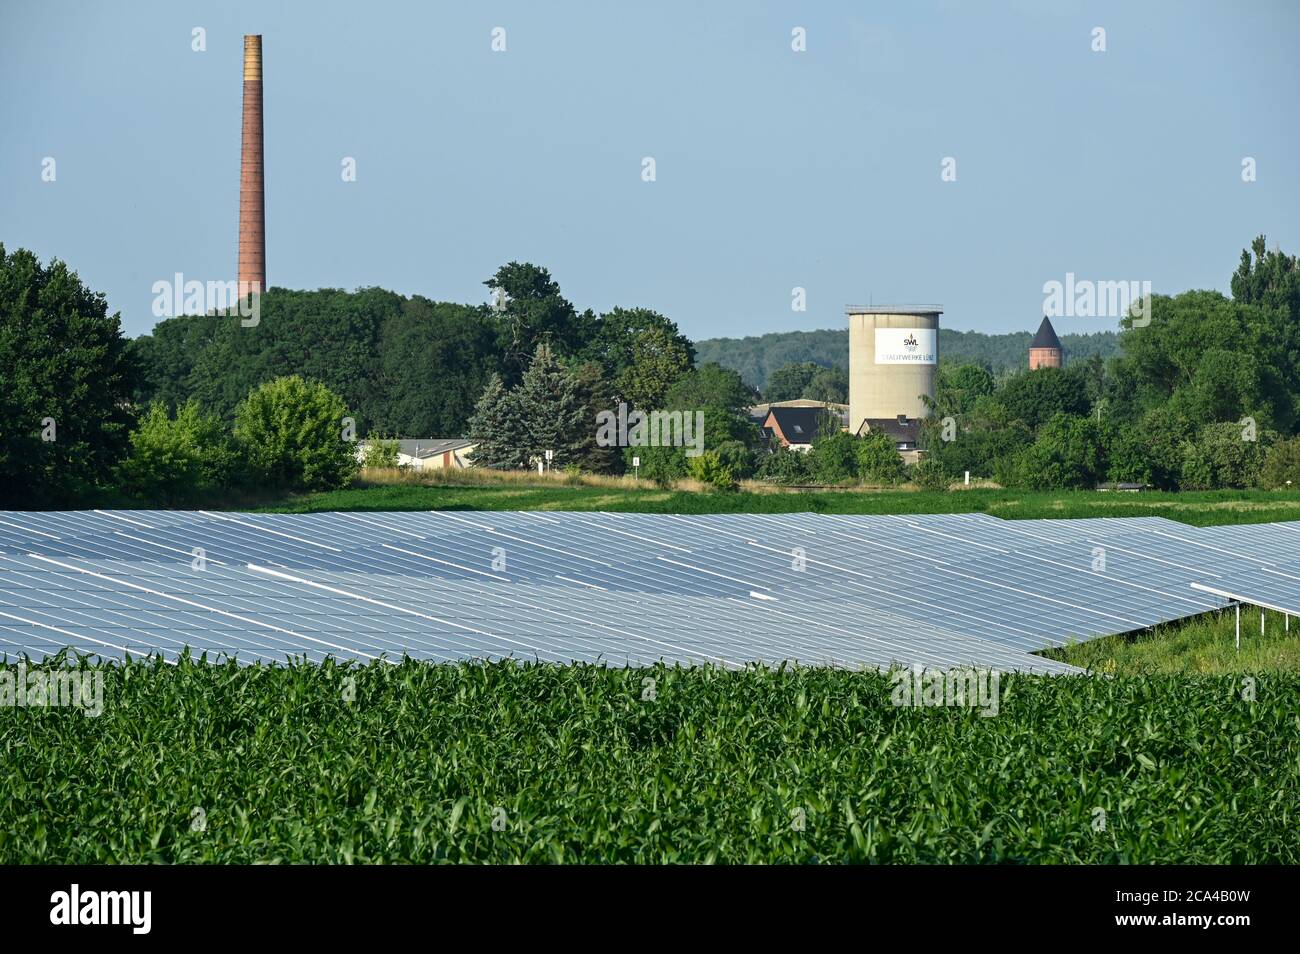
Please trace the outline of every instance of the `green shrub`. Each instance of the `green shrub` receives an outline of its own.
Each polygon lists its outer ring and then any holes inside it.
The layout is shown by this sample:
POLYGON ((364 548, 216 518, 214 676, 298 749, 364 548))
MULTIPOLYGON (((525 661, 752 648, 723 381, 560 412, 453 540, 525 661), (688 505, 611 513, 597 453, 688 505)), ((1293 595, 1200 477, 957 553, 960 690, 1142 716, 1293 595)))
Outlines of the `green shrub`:
POLYGON ((251 477, 266 486, 295 490, 326 490, 340 488, 350 483, 360 466, 355 453, 355 441, 350 440, 348 410, 340 398, 319 382, 309 382, 296 375, 274 379, 254 390, 236 409, 234 432, 251 477))
POLYGON ((808 484, 812 479, 811 455, 805 452, 795 451, 779 445, 774 451, 763 458, 757 470, 757 475, 760 479, 779 484, 808 484))
POLYGON ((1184 442, 1182 449, 1183 454, 1181 488, 1193 490, 1216 488, 1248 488, 1259 484, 1267 446, 1271 444, 1274 436, 1271 432, 1258 432, 1239 423, 1221 422, 1204 425, 1197 434, 1195 440, 1184 442))
POLYGON ((722 462, 732 473, 737 478, 747 478, 754 475, 756 468, 756 454, 741 441, 732 439, 724 441, 712 448, 722 462))
POLYGON ((819 483, 831 484, 851 480, 858 475, 857 438, 845 431, 837 431, 816 438, 810 452, 813 475, 819 483))
POLYGON ((991 474, 993 481, 1003 488, 1010 488, 1017 486, 1018 480, 1018 454, 1008 454, 992 459, 991 474))
POLYGON ((1106 475, 1106 460, 1102 427, 1093 418, 1073 417, 1059 412, 1042 426, 1034 443, 1017 455, 1017 485, 1036 490, 1086 489, 1095 487, 1106 475))
POLYGON ((735 475, 722 460, 716 451, 706 451, 699 455, 688 459, 688 472, 692 478, 707 484, 718 490, 728 491, 735 490, 737 486, 735 475))
POLYGON ((928 458, 923 458, 911 467, 909 474, 911 480, 924 490, 938 491, 947 489, 949 484, 949 477, 939 462, 928 458))
POLYGON ((877 432, 868 434, 855 441, 855 465, 857 475, 863 479, 875 483, 891 484, 901 481, 906 475, 906 467, 897 449, 894 439, 885 434, 877 432))
POLYGON ((399 466, 399 457, 400 445, 398 440, 384 437, 372 437, 366 441, 363 451, 362 466, 369 468, 394 468, 399 466))
POLYGON ((951 479, 960 479, 967 470, 974 476, 991 477, 1006 486, 1011 486, 1015 481, 1012 463, 1017 455, 1033 442, 1033 433, 1024 424, 1017 422, 1006 423, 982 420, 968 426, 963 422, 957 426, 952 440, 944 441, 942 421, 935 420, 927 424, 923 439, 930 459, 938 461, 951 479), (1001 471, 1006 480, 998 479, 999 461, 1003 461, 1001 471))
POLYGON ((194 400, 180 407, 173 419, 161 403, 153 403, 130 435, 130 452, 118 466, 116 473, 118 486, 123 492, 144 502, 170 505, 191 501, 207 491, 231 485, 237 470, 237 454, 223 423, 214 415, 204 415, 194 400))
POLYGON ((1186 419, 1164 407, 1159 407, 1147 412, 1139 421, 1122 423, 1109 429, 1107 444, 1107 471, 1109 480, 1139 482, 1160 489, 1172 490, 1178 487, 1183 461, 1183 445, 1194 436, 1194 429, 1186 419))
POLYGON ((638 473, 633 463, 634 459, 640 459, 639 476, 643 479, 654 481, 662 486, 668 486, 674 481, 686 477, 688 473, 685 449, 681 447, 625 447, 623 451, 626 472, 638 473))
POLYGON ((1300 486, 1300 437, 1274 443, 1266 453, 1259 481, 1261 486, 1270 489, 1282 487, 1289 485, 1300 486))

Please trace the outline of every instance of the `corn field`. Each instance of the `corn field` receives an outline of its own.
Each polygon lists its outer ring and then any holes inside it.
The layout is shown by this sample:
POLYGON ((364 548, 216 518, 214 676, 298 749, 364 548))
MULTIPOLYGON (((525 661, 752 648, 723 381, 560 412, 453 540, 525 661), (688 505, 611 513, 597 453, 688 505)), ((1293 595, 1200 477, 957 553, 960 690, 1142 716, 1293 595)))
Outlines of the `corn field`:
POLYGON ((1300 676, 1002 677, 996 716, 965 707, 896 707, 888 674, 806 669, 627 669, 501 664, 242 667, 185 660, 175 666, 149 661, 104 667, 102 715, 58 708, 0 707, 0 863, 296 862, 1063 863, 1251 863, 1300 861, 1300 676))

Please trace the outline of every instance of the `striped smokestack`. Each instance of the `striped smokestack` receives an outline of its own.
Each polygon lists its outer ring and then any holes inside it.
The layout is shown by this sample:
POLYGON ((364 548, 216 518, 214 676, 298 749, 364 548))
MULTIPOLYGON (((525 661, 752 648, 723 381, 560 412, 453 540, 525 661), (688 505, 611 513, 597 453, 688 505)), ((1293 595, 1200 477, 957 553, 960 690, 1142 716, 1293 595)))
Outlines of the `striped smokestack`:
POLYGON ((238 257, 238 286, 240 298, 266 290, 263 148, 263 116, 261 35, 244 35, 242 148, 241 161, 238 257))

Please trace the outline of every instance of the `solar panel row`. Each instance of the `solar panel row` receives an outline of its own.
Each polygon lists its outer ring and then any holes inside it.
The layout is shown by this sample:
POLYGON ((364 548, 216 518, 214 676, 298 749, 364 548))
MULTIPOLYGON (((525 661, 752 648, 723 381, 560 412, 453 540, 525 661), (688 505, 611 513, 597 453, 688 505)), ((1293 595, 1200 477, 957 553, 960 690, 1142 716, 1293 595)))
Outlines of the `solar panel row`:
POLYGON ((1044 672, 1075 670, 1029 653, 1047 646, 1145 627, 1227 605, 1217 582, 1265 579, 1270 596, 1300 604, 1300 524, 1192 528, 1160 518, 1004 521, 981 514, 908 516, 744 515, 693 516, 595 513, 329 513, 296 515, 161 511, 0 512, 0 653, 39 658, 65 647, 108 658, 155 653, 172 660, 185 649, 271 663, 294 657, 396 660, 404 655, 438 661, 509 658, 638 666, 662 661, 727 666, 784 662, 855 667, 971 665, 1044 672))

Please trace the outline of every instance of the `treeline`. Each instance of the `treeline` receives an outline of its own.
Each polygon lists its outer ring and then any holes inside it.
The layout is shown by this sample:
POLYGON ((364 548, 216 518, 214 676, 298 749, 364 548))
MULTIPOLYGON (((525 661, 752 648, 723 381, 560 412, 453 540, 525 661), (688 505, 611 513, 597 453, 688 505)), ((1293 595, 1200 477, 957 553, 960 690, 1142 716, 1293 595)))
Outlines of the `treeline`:
POLYGON ((295 291, 275 287, 260 297, 258 322, 252 328, 225 314, 179 316, 158 322, 151 334, 132 340, 129 348, 142 373, 132 398, 138 406, 157 401, 173 411, 191 399, 224 420, 233 420, 235 409, 253 388, 276 378, 296 374, 322 383, 344 400, 363 436, 373 430, 410 437, 459 437, 488 376, 500 368, 496 331, 481 308, 406 297, 382 289, 295 291))
MULTIPOLYGON (((649 309, 617 308, 603 314, 577 310, 544 268, 518 263, 505 265, 483 283, 494 291, 492 307, 440 303, 379 290, 298 292, 273 288, 260 297, 256 320, 231 312, 164 319, 149 335, 128 342, 102 296, 92 292, 59 260, 43 265, 25 249, 8 255, 0 245, 0 368, 4 399, 0 436, 0 490, 7 505, 66 503, 124 493, 142 500, 175 503, 184 495, 227 489, 320 489, 345 483, 355 471, 357 441, 369 437, 456 437, 466 435, 476 410, 485 447, 504 438, 488 432, 493 394, 503 400, 497 418, 510 424, 513 447, 494 462, 495 466, 530 466, 538 452, 553 451, 554 465, 620 473, 626 460, 620 449, 596 446, 596 415, 620 407, 663 408, 670 391, 699 409, 721 400, 728 423, 712 433, 740 429, 747 454, 756 451, 757 430, 744 421, 742 407, 758 398, 735 374, 712 366, 695 370, 693 346, 669 319, 649 309)), ((667 471, 683 469, 681 445, 667 449, 667 471)))
MULTIPOLYGON (((344 484, 356 470, 356 441, 368 437, 472 437, 486 466, 529 467, 549 458, 551 466, 617 474, 637 466, 641 476, 664 481, 690 476, 722 488, 750 476, 791 483, 911 480, 940 487, 966 472, 1009 486, 1048 488, 1089 487, 1108 479, 1168 488, 1275 486, 1300 479, 1300 266, 1259 239, 1244 253, 1231 282, 1232 298, 1203 290, 1153 298, 1149 325, 1125 326, 1110 357, 1072 355, 1066 368, 1000 374, 993 362, 946 362, 940 367, 934 413, 923 434, 927 457, 905 471, 881 439, 861 440, 828 428, 809 456, 772 451, 746 412, 760 396, 736 371, 708 361, 664 315, 642 308, 577 310, 543 267, 510 262, 483 282, 494 291, 492 307, 442 303, 376 289, 266 292, 255 325, 234 314, 168 318, 146 336, 128 342, 106 302, 57 259, 45 267, 27 250, 0 254, 0 506, 39 506, 126 494, 148 502, 177 502, 194 492, 227 488, 314 489, 344 484), (650 440, 633 425, 614 442, 601 439, 600 415, 660 410, 677 432, 650 440)), ((845 373, 778 347, 766 397, 815 396, 834 403, 848 399, 845 373)))
POLYGON ((1105 362, 1099 356, 1058 369, 1025 371, 999 382, 986 366, 964 365, 940 367, 934 412, 924 435, 930 463, 951 480, 968 472, 1004 485, 1039 489, 1088 488, 1107 481, 1139 483, 1162 489, 1273 487, 1300 482, 1300 298, 1300 265, 1295 257, 1268 250, 1262 236, 1243 255, 1231 281, 1232 299, 1205 290, 1152 298, 1150 323, 1135 327, 1128 317, 1119 338, 1120 353, 1105 362))
MULTIPOLYGON (((773 373, 784 366, 808 363, 821 367, 848 370, 848 330, 777 332, 755 337, 706 339, 695 343, 697 359, 700 363, 711 362, 736 370, 747 383, 766 393, 773 373)), ((938 340, 940 359, 943 363, 982 365, 999 375, 1026 368, 1031 331, 994 335, 940 328, 938 340)), ((1089 334, 1068 334, 1060 336, 1069 361, 1084 361, 1095 355, 1104 359, 1116 354, 1119 346, 1117 333, 1108 331, 1089 334)))
POLYGON ((228 420, 251 389, 278 377, 294 374, 323 383, 342 398, 356 419, 358 433, 437 438, 464 436, 472 411, 492 375, 499 375, 508 387, 519 382, 538 345, 546 343, 571 372, 584 376, 597 404, 610 407, 621 399, 651 407, 675 379, 692 367, 695 352, 675 324, 653 310, 616 308, 604 314, 576 310, 544 267, 510 262, 484 282, 499 298, 496 306, 435 302, 420 296, 407 298, 384 289, 293 291, 274 287, 260 298, 260 319, 252 326, 225 314, 190 315, 162 320, 149 335, 132 340, 129 350, 143 372, 133 400, 141 405, 156 401, 173 410, 191 398, 206 409, 228 420))

